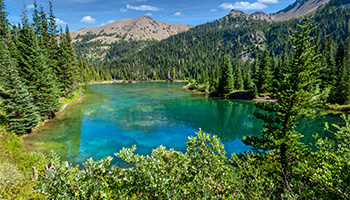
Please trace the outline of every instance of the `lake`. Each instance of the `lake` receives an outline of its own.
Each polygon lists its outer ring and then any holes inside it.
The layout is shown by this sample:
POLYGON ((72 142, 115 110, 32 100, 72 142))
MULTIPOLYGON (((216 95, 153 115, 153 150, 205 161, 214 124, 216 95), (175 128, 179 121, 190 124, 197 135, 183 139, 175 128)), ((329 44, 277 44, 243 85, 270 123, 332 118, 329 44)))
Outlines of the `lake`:
MULTIPOLYGON (((204 132, 217 135, 224 145, 229 157, 231 153, 240 153, 250 149, 241 140, 244 136, 259 135, 262 128, 262 121, 255 118, 253 113, 259 111, 250 101, 228 100, 209 98, 205 95, 191 92, 181 89, 182 83, 148 82, 140 82, 133 84, 106 84, 85 86, 85 93, 82 100, 68 106, 63 112, 34 132, 24 137, 24 148, 29 151, 39 151, 47 153, 52 150, 58 153, 62 159, 77 164, 81 164, 91 157, 95 160, 108 156, 114 157, 114 162, 121 166, 125 164, 113 155, 124 147, 137 146, 136 154, 148 155, 156 148, 161 145, 166 147, 185 152, 188 136, 195 136, 200 127, 204 132)), ((343 121, 338 117, 330 115, 325 117, 301 119, 298 130, 305 135, 303 141, 308 144, 314 141, 312 135, 318 133, 324 137, 330 133, 323 131, 324 122, 339 124, 343 121)))

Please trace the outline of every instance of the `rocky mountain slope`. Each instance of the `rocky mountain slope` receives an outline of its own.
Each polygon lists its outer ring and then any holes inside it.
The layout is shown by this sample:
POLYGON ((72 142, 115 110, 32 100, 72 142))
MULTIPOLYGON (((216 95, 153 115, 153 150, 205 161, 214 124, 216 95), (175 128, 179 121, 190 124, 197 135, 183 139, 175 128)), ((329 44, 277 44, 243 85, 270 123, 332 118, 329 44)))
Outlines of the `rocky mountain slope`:
POLYGON ((189 25, 177 24, 166 23, 158 21, 146 16, 141 17, 130 19, 122 19, 118 21, 99 27, 86 28, 71 32, 71 35, 73 39, 73 42, 83 42, 81 41, 91 42, 100 40, 104 43, 109 43, 116 42, 122 40, 152 40, 154 39, 159 41, 167 38, 171 36, 188 30, 194 26, 189 25), (89 35, 89 37, 85 36, 89 35))
POLYGON ((246 18, 247 20, 252 19, 258 20, 277 21, 284 21, 301 17, 302 16, 306 15, 315 11, 321 6, 329 2, 331 0, 298 0, 286 8, 276 13, 268 14, 267 14, 263 12, 257 12, 250 14, 245 13, 241 11, 236 10, 232 10, 228 15, 228 17, 236 17, 238 16, 246 18))
POLYGON ((280 11, 275 14, 273 14, 273 20, 276 21, 282 21, 295 18, 298 18, 304 15, 306 15, 315 11, 316 11, 316 9, 325 4, 329 2, 331 0, 297 0, 297 1, 289 6, 283 10, 280 11))

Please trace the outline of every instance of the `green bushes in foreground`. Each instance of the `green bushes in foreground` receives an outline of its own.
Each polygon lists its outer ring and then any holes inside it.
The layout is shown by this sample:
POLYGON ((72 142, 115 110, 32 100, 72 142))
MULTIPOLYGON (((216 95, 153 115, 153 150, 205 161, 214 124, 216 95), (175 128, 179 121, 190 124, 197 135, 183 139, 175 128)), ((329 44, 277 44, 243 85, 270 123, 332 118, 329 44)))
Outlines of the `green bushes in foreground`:
POLYGON ((27 152, 23 149, 20 137, 13 133, 8 133, 4 131, 0 128, 0 198, 7 199, 36 199, 44 197, 39 193, 31 189, 39 183, 36 181, 32 181, 32 167, 36 167, 38 169, 42 169, 45 165, 50 159, 46 156, 41 153, 31 152, 27 152))
POLYGON ((187 143, 187 151, 184 153, 161 146, 154 150, 150 156, 143 156, 134 154, 136 147, 125 148, 115 155, 134 166, 126 169, 111 165, 112 157, 107 157, 99 161, 87 160, 82 171, 63 162, 55 171, 42 176, 39 186, 34 189, 51 199, 298 199, 302 198, 307 199, 315 198, 322 199, 348 199, 350 192, 350 161, 350 116, 344 118, 347 126, 339 127, 335 134, 336 141, 331 141, 327 139, 320 139, 316 142, 318 150, 311 152, 309 156, 300 158, 298 173, 292 179, 291 185, 299 185, 303 187, 302 193, 290 192, 299 190, 288 190, 279 186, 284 185, 278 174, 281 169, 277 157, 271 154, 262 154, 248 153, 240 155, 233 154, 231 159, 227 159, 224 147, 216 136, 211 136, 200 131, 196 137, 190 137, 187 143), (333 148, 337 144, 338 148, 333 148))

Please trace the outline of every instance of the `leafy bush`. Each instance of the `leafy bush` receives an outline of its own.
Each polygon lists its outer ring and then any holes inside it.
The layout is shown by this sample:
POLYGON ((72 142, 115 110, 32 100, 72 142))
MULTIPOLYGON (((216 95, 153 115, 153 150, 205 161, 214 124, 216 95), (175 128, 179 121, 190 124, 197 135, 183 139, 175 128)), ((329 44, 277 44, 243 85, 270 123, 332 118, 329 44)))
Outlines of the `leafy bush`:
POLYGON ((43 169, 45 164, 49 162, 46 156, 40 153, 34 152, 27 152, 23 149, 20 137, 13 133, 8 133, 1 130, 0 127, 0 198, 9 199, 35 199, 42 198, 42 195, 32 190, 33 187, 39 183, 36 181, 32 181, 32 168, 33 166, 39 169, 43 169))
POLYGON ((224 147, 216 136, 212 136, 199 131, 196 137, 190 137, 187 143, 187 151, 184 153, 161 146, 152 151, 152 155, 146 156, 134 154, 136 147, 124 148, 115 155, 129 163, 133 167, 125 168, 111 166, 112 157, 107 157, 99 161, 87 160, 82 170, 65 163, 55 162, 60 163, 55 171, 47 173, 41 176, 40 184, 34 189, 50 199, 297 199, 301 198, 310 199, 314 198, 323 199, 348 199, 350 192, 350 145, 350 117, 344 117, 347 124, 343 127, 337 127, 339 130, 335 134, 337 141, 333 142, 328 139, 317 139, 318 150, 306 157, 300 158, 299 167, 290 179, 291 187, 302 187, 291 190, 281 188, 280 168, 277 156, 271 153, 261 154, 248 152, 240 155, 233 154, 230 160, 226 158, 224 147))
POLYGON ((125 148, 115 155, 123 159, 135 167, 123 169, 110 164, 112 158, 108 157, 97 162, 90 159, 85 163, 82 171, 79 171, 77 167, 73 167, 68 165, 59 167, 56 171, 49 172, 41 177, 40 186, 35 189, 50 198, 64 198, 68 199, 75 198, 81 199, 100 198, 120 198, 125 199, 134 198, 157 199, 172 199, 227 198, 232 196, 230 185, 233 185, 233 167, 227 164, 227 159, 225 155, 224 147, 216 137, 213 137, 200 131, 196 137, 190 137, 187 144, 188 148, 186 154, 172 149, 168 150, 162 146, 154 150, 150 156, 135 155, 136 146, 129 149, 125 148))

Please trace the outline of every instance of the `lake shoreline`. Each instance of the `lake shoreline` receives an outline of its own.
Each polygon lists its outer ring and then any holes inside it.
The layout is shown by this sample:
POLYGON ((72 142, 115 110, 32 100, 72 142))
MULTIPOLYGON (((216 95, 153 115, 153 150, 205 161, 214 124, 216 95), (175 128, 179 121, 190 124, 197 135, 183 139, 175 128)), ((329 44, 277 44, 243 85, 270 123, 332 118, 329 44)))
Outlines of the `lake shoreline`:
POLYGON ((46 124, 55 118, 56 118, 56 116, 63 112, 67 107, 69 105, 73 103, 75 103, 81 101, 83 98, 83 92, 81 92, 81 94, 72 100, 68 101, 68 102, 63 104, 60 109, 56 112, 55 113, 54 117, 50 119, 46 119, 38 124, 37 126, 32 129, 30 133, 23 135, 22 138, 27 136, 28 135, 32 133, 46 124))
POLYGON ((105 81, 95 82, 91 82, 80 84, 83 85, 88 85, 105 84, 111 84, 118 83, 116 84, 123 83, 129 83, 146 82, 173 82, 177 83, 187 82, 189 81, 184 80, 166 81, 168 80, 143 80, 139 81, 131 80, 113 80, 111 81, 105 81))
MULTIPOLYGON (((274 103, 278 102, 274 99, 271 99, 268 95, 264 94, 259 95, 257 98, 248 98, 245 94, 249 92, 250 91, 233 91, 230 95, 230 97, 226 99, 241 100, 259 102, 270 102, 274 103)), ((184 89, 184 90, 198 94, 209 95, 210 98, 217 98, 224 99, 223 97, 215 96, 210 96, 210 93, 206 92, 207 91, 202 91, 195 89, 189 89, 185 86, 183 86, 182 89, 184 89)))

